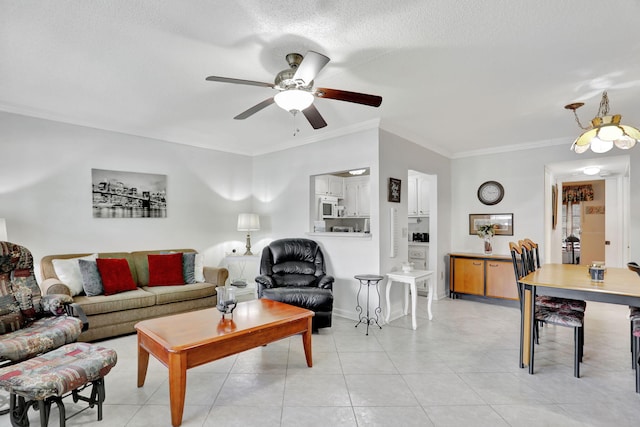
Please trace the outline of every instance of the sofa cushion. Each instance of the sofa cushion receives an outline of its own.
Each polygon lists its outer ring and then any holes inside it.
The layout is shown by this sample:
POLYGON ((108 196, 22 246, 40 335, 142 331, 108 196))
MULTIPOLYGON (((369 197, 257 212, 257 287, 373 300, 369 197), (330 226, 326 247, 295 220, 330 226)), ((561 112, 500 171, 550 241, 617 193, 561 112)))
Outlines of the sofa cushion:
POLYGON ((185 284, 191 284, 196 283, 195 274, 195 262, 196 252, 190 252, 188 253, 183 253, 183 278, 185 284))
POLYGON ((82 278, 78 261, 80 259, 96 261, 97 254, 92 254, 88 256, 79 258, 57 259, 52 260, 53 267, 58 278, 67 285, 71 292, 72 296, 78 295, 84 291, 82 283, 82 278))
POLYGON ((196 254, 195 259, 194 265, 194 269, 195 281, 198 282, 204 282, 206 281, 204 275, 204 256, 201 254, 196 254))
POLYGON ((6 360, 17 361, 31 358, 39 354, 50 351, 63 345, 69 343, 76 341, 82 330, 83 324, 81 320, 75 317, 67 316, 50 316, 34 321, 28 328, 5 335, 0 342, 0 360, 6 360))
POLYGON ((332 311, 333 303, 333 296, 331 290, 319 288, 296 288, 279 287, 263 289, 263 297, 269 299, 293 305, 315 311, 332 311))
POLYGON ((135 290, 136 286, 132 277, 127 260, 123 258, 116 258, 112 259, 98 259, 96 260, 102 281, 105 295, 112 295, 124 291, 135 290))
POLYGON ((87 316, 99 314, 110 313, 153 306, 156 300, 156 296, 137 287, 135 290, 122 292, 111 296, 101 295, 89 297, 81 295, 74 298, 74 302, 80 305, 87 316))
POLYGON ((196 252, 192 249, 166 249, 164 250, 138 251, 130 253, 132 261, 135 266, 135 270, 137 274, 137 281, 136 283, 138 287, 145 287, 149 285, 149 278, 148 255, 151 254, 166 254, 175 253, 196 252))
POLYGON ((207 283, 198 283, 194 284, 187 284, 183 286, 161 286, 145 287, 142 289, 156 296, 156 304, 159 305, 202 298, 216 295, 216 285, 207 283))
POLYGON ((78 260, 82 278, 84 292, 88 296, 94 296, 103 294, 104 290, 99 270, 98 269, 96 261, 78 260))
POLYGON ((183 253, 174 253, 170 254, 148 254, 149 280, 148 286, 161 286, 184 285, 183 268, 183 253))

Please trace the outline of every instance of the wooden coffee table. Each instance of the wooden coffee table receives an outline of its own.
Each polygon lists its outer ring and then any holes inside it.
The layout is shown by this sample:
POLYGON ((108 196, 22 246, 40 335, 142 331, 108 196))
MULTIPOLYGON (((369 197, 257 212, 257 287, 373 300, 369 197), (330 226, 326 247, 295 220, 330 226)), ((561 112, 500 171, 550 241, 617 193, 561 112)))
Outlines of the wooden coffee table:
POLYGON ((312 311, 271 300, 261 299, 238 303, 233 315, 233 320, 223 320, 220 312, 215 308, 191 312, 143 321, 135 325, 138 339, 138 387, 142 387, 145 381, 150 353, 168 368, 172 426, 177 427, 182 423, 186 386, 186 370, 209 362, 297 334, 301 334, 307 365, 312 368, 312 311))

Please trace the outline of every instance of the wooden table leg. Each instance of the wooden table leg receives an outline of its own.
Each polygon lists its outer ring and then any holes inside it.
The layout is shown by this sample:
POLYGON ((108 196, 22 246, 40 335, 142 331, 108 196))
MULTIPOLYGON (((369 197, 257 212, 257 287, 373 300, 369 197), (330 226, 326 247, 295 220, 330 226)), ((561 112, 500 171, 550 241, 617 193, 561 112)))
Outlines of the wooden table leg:
POLYGON ((183 353, 169 353, 169 387, 171 414, 171 418, 173 427, 177 427, 181 425, 183 415, 186 390, 186 353, 182 352, 183 353))
POLYGON ((312 354, 312 317, 308 317, 308 323, 306 331, 302 333, 303 344, 306 360, 308 367, 313 367, 312 354))
POLYGON ((141 337, 138 332, 138 368, 137 383, 137 387, 142 387, 145 381, 147 372, 149 357, 149 353, 141 344, 141 337))

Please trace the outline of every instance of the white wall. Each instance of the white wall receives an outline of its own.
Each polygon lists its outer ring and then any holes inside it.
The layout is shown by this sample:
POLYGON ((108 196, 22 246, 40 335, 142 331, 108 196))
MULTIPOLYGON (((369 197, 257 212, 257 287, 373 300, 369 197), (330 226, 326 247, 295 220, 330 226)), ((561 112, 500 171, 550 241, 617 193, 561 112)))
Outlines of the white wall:
MULTIPOLYGON (((363 167, 371 169, 371 239, 314 237, 326 250, 329 273, 335 275, 336 315, 355 317, 356 274, 369 273, 383 274, 399 266, 407 257, 407 247, 401 244, 398 258, 389 258, 389 208, 392 204, 386 201, 388 177, 402 178, 402 203, 396 205, 406 228, 406 174, 409 169, 437 176, 438 197, 437 256, 438 261, 437 296, 442 297, 448 289, 442 274, 446 270, 445 255, 452 251, 481 252, 481 240, 468 234, 468 213, 514 213, 514 236, 496 237, 494 252, 508 254, 508 241, 525 235, 542 241, 544 234, 544 164, 579 158, 564 145, 451 160, 383 130, 371 129, 253 158, 0 112, 0 217, 7 219, 9 240, 31 248, 37 262, 44 255, 58 253, 155 249, 189 246, 205 253, 208 265, 218 265, 227 250, 244 247, 244 234, 236 231, 237 213, 252 210, 261 214, 261 230, 251 234, 255 254, 270 240, 285 237, 304 237, 309 229, 310 177, 318 174, 363 167), (93 219, 91 209, 91 168, 167 174, 168 180, 168 217, 163 219, 93 219), (505 199, 494 207, 482 205, 476 198, 477 187, 486 180, 498 180, 505 188, 505 199)), ((640 147, 627 151, 631 158, 630 193, 629 259, 640 260, 640 226, 640 175, 632 172, 640 166, 640 147)), ((620 155, 619 150, 603 155, 584 153, 580 158, 620 155)))
POLYGON ((253 191, 256 199, 255 210, 261 214, 261 222, 267 223, 259 233, 264 238, 253 243, 258 251, 272 240, 288 237, 299 237, 310 238, 320 243, 326 258, 328 274, 335 276, 334 291, 334 314, 353 319, 357 318, 355 308, 358 283, 353 276, 357 274, 379 274, 378 251, 380 240, 378 209, 378 129, 370 129, 285 150, 255 157, 253 167, 253 191), (311 199, 316 197, 310 194, 311 176, 369 166, 371 177, 371 203, 372 209, 370 223, 371 237, 363 239, 358 238, 310 236, 306 234, 310 229, 309 224, 311 199))
MULTIPOLYGON (((407 178, 408 170, 414 170, 425 174, 437 176, 437 203, 435 207, 431 205, 431 214, 437 218, 437 229, 430 229, 430 254, 434 245, 437 249, 437 263, 434 268, 437 270, 435 298, 443 298, 446 294, 449 285, 445 281, 445 258, 450 249, 450 238, 449 231, 451 227, 450 207, 451 203, 451 172, 449 159, 394 134, 380 130, 380 191, 381 205, 380 222, 383 228, 381 245, 380 262, 382 271, 387 272, 400 269, 402 262, 408 261, 408 239, 404 238, 403 244, 399 245, 399 254, 394 258, 390 258, 390 234, 387 230, 389 226, 389 209, 393 207, 397 208, 400 221, 399 227, 408 229, 408 207, 407 178), (390 177, 402 179, 401 196, 401 203, 387 202, 387 184, 390 177)), ((399 289, 392 291, 392 319, 395 313, 399 313, 401 298, 399 289)))
MULTIPOLYGON (((468 214, 473 213, 514 213, 514 236, 494 236, 494 253, 509 255, 508 242, 526 237, 545 245, 545 165, 570 160, 585 159, 620 155, 621 151, 615 149, 608 153, 599 155, 589 152, 579 155, 569 150, 570 141, 565 145, 548 146, 542 143, 540 148, 456 159, 452 159, 452 210, 451 249, 455 252, 482 252, 482 240, 468 234, 468 214), (480 184, 488 180, 496 180, 505 187, 505 196, 499 204, 494 206, 487 206, 480 203, 477 198, 477 190, 480 184)), ((630 207, 631 215, 629 231, 630 253, 630 260, 640 260, 640 245, 633 243, 640 241, 640 217, 634 213, 640 212, 640 174, 634 174, 633 170, 640 167, 640 148, 636 148, 623 153, 631 156, 630 193, 630 207)), ((544 246, 539 253, 545 253, 544 246)))
POLYGON ((191 247, 205 253, 207 265, 218 265, 227 247, 244 245, 244 234, 236 231, 237 213, 251 208, 251 157, 243 156, 66 124, 0 112, 0 217, 7 218, 8 240, 29 247, 37 264, 44 255, 59 253, 77 253, 99 251, 125 251, 185 247, 191 247), (92 217, 91 168, 107 169, 167 175, 168 218, 139 219, 100 219, 92 217))

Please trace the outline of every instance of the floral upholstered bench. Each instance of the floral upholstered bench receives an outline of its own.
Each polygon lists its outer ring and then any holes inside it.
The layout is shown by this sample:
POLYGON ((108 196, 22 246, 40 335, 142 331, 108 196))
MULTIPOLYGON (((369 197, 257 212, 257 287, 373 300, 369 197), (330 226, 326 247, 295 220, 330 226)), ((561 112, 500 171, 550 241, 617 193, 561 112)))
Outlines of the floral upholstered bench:
POLYGON ((75 403, 79 400, 88 402, 88 406, 80 411, 98 406, 98 421, 102 420, 102 404, 105 398, 104 377, 116 363, 118 354, 113 350, 87 343, 72 343, 34 358, 0 369, 0 387, 10 393, 10 412, 12 426, 29 426, 28 411, 31 406, 37 407, 40 415, 40 423, 42 427, 47 427, 51 404, 55 403, 58 407, 61 427, 65 427, 66 415, 62 399, 71 395, 75 403), (78 393, 91 385, 90 397, 83 396, 78 393))

